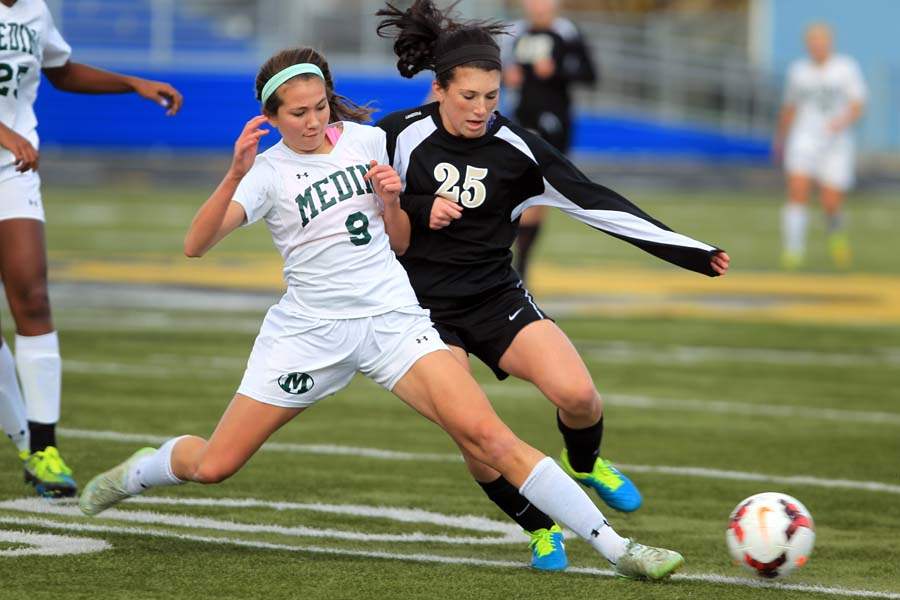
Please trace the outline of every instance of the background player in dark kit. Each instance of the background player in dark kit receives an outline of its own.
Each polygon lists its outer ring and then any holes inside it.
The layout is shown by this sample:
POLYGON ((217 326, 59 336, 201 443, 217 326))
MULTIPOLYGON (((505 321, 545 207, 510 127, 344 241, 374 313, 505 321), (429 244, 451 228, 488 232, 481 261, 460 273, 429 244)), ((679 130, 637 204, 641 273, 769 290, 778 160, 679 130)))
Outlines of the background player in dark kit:
MULTIPOLYGON (((536 132, 561 153, 566 154, 570 149, 573 132, 572 105, 572 87, 576 84, 594 85, 597 81, 597 70, 585 41, 574 23, 558 15, 558 0, 522 0, 525 18, 513 23, 508 34, 500 39, 504 86, 516 91, 514 117, 518 124, 536 132)), ((531 253, 546 214, 546 206, 535 206, 526 210, 521 217, 516 241, 515 266, 523 281, 527 281, 527 269, 531 253)))

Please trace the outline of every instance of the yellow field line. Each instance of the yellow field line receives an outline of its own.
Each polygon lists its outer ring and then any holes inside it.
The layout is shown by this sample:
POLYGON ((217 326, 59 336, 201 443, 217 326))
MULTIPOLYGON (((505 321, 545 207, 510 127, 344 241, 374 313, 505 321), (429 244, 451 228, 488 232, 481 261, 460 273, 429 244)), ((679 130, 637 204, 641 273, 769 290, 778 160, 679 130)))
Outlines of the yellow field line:
MULTIPOLYGON (((584 314, 633 315, 845 324, 900 324, 900 276, 867 274, 825 274, 746 272, 736 271, 725 277, 712 279, 681 270, 653 270, 628 267, 568 267, 544 263, 533 266, 530 289, 541 299, 571 301, 573 311, 584 314)), ((265 255, 245 255, 206 257, 201 261, 155 255, 143 255, 110 259, 87 259, 51 254, 51 281, 117 282, 273 291, 283 289, 280 259, 265 255)))

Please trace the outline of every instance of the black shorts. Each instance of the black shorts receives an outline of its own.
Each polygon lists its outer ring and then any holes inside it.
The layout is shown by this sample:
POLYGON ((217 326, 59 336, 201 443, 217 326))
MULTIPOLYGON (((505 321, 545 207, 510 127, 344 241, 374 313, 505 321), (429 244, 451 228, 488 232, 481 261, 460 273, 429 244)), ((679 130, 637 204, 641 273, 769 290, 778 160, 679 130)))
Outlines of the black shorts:
POLYGON ((473 298, 454 299, 451 303, 445 300, 433 303, 421 302, 422 306, 430 310, 432 322, 446 344, 461 347, 469 354, 473 354, 486 364, 501 381, 510 375, 499 367, 499 360, 511 344, 516 335, 527 325, 533 322, 549 318, 537 305, 527 289, 520 283, 513 285, 473 298))

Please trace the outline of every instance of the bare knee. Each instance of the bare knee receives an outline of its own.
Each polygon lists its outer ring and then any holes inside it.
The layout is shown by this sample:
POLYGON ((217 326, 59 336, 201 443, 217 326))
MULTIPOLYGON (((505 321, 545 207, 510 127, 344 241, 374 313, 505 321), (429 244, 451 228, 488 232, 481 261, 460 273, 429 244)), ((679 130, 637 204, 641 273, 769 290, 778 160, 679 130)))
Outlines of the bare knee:
POLYGON ((12 290, 8 299, 12 311, 19 329, 26 328, 30 325, 49 321, 51 313, 48 291, 46 283, 12 290))
POLYGON ((202 460, 197 466, 194 471, 192 479, 193 481, 204 484, 215 484, 223 482, 234 474, 238 470, 225 462, 214 460, 202 460))
POLYGON ((548 392, 548 396, 551 401, 564 412, 572 416, 580 418, 598 418, 602 411, 602 406, 600 396, 590 379, 563 384, 548 392))
POLYGON ((487 422, 480 422, 467 436, 464 446, 464 450, 478 461, 500 471, 504 460, 510 457, 519 443, 518 438, 504 425, 498 420, 491 420, 487 422))
POLYGON ((811 190, 811 185, 808 178, 799 176, 790 176, 788 183, 788 196, 789 202, 793 203, 804 204, 808 202, 811 190))
POLYGON ((172 463, 176 474, 183 473, 188 480, 204 484, 214 484, 222 482, 239 470, 241 463, 229 459, 228 457, 209 452, 209 443, 201 437, 187 436, 176 447, 173 453, 172 463))

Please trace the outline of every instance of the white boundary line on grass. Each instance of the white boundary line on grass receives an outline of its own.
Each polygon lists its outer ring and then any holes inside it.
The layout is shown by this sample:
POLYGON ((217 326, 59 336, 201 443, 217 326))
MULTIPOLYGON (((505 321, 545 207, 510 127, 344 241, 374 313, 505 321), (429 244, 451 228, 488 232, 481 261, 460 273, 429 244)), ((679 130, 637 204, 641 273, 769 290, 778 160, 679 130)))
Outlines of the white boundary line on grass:
MULTIPOLYGON (((849 422, 893 426, 900 426, 900 413, 894 412, 837 409, 781 404, 660 398, 646 395, 604 394, 604 402, 611 406, 620 406, 635 409, 658 409, 722 414, 759 415, 785 417, 801 417, 807 421, 849 422)), ((122 376, 153 379, 167 377, 177 372, 203 379, 220 379, 224 371, 237 376, 246 364, 246 360, 218 357, 207 360, 165 364, 150 362, 131 364, 102 361, 82 361, 67 359, 63 364, 63 369, 67 372, 83 374, 122 376)), ((482 384, 483 388, 489 397, 542 397, 539 391, 529 384, 516 382, 482 384)), ((162 358, 178 358, 164 355, 156 355, 162 358)))
MULTIPOLYGON (((288 551, 292 552, 406 561, 422 563, 433 563, 455 565, 467 565, 498 568, 526 568, 528 564, 521 562, 480 559, 464 557, 453 557, 428 554, 408 554, 378 551, 353 550, 310 546, 297 546, 225 537, 213 537, 176 533, 163 530, 133 527, 122 527, 49 521, 37 518, 0 517, 0 523, 18 526, 29 526, 83 532, 100 532, 164 538, 223 545, 231 545, 250 548, 288 551)), ((890 600, 900 600, 900 593, 828 587, 812 585, 776 583, 735 577, 729 577, 712 574, 675 574, 674 580, 813 593, 822 593, 847 597, 874 598, 890 600)), ((612 570, 583 567, 570 567, 566 572, 606 577, 616 576, 612 570)))
MULTIPOLYGON (((240 533, 258 533, 310 538, 349 540, 362 542, 437 543, 456 545, 499 545, 524 543, 528 538, 517 525, 471 515, 453 516, 416 509, 352 505, 339 505, 316 503, 275 502, 253 499, 174 498, 151 496, 130 498, 126 504, 181 506, 266 508, 281 511, 304 511, 376 518, 405 523, 423 523, 480 532, 493 532, 494 536, 455 536, 419 532, 378 534, 302 526, 286 526, 256 523, 245 523, 197 516, 134 510, 111 509, 103 513, 103 518, 125 522, 240 533)), ((36 498, 24 498, 0 502, 0 509, 49 516, 82 517, 79 507, 67 502, 50 502, 36 498)))
POLYGON ((866 353, 855 353, 751 347, 729 347, 674 345, 662 345, 652 346, 619 341, 601 342, 574 338, 573 343, 593 360, 600 362, 632 362, 637 360, 669 365, 673 364, 748 363, 782 366, 818 366, 843 367, 900 365, 900 352, 895 348, 886 348, 879 351, 866 353))
POLYGON ((112 548, 108 542, 93 538, 64 536, 45 534, 39 534, 22 531, 14 531, 0 530, 0 542, 10 543, 19 546, 27 546, 8 549, 0 549, 0 557, 41 556, 52 556, 82 554, 97 552, 112 548))
MULTIPOLYGON (((626 394, 604 394, 604 401, 611 406, 621 406, 638 409, 682 410, 723 414, 752 415, 764 414, 780 417, 801 417, 805 420, 862 423, 878 425, 900 425, 900 412, 893 412, 800 406, 789 404, 767 404, 748 402, 730 402, 711 400, 698 400, 626 394)), ((164 362, 145 361, 139 364, 118 363, 105 361, 83 361, 67 359, 63 364, 63 369, 68 372, 87 374, 117 375, 152 379, 169 376, 176 372, 185 373, 197 378, 220 379, 222 371, 238 375, 247 363, 244 358, 211 357, 206 359, 183 359, 179 361, 176 355, 158 354, 153 357, 164 362)), ((533 386, 525 382, 511 381, 502 383, 486 383, 481 386, 489 396, 518 397, 542 397, 541 393, 533 386)))
MULTIPOLYGON (((900 495, 900 485, 871 481, 820 478, 806 475, 787 476, 686 466, 616 464, 625 471, 723 480, 754 481, 781 484, 868 491, 900 495)), ((385 460, 433 462, 461 462, 461 457, 456 454, 418 453, 394 451, 372 448, 319 444, 299 444, 270 442, 263 445, 262 450, 302 454, 352 456, 385 460)), ((59 428, 60 435, 70 438, 159 445, 172 437, 143 434, 131 434, 117 432, 59 428)))
MULTIPOLYGON (((806 420, 813 420, 839 422, 852 422, 885 425, 900 425, 900 413, 876 411, 862 411, 779 404, 772 404, 686 399, 671 399, 645 395, 603 394, 604 403, 611 406, 619 406, 637 409, 656 409, 726 414, 731 414, 773 417, 801 417, 806 420)), ((543 397, 539 390, 529 384, 515 382, 511 383, 489 383, 481 385, 488 396, 517 397, 543 397)))

